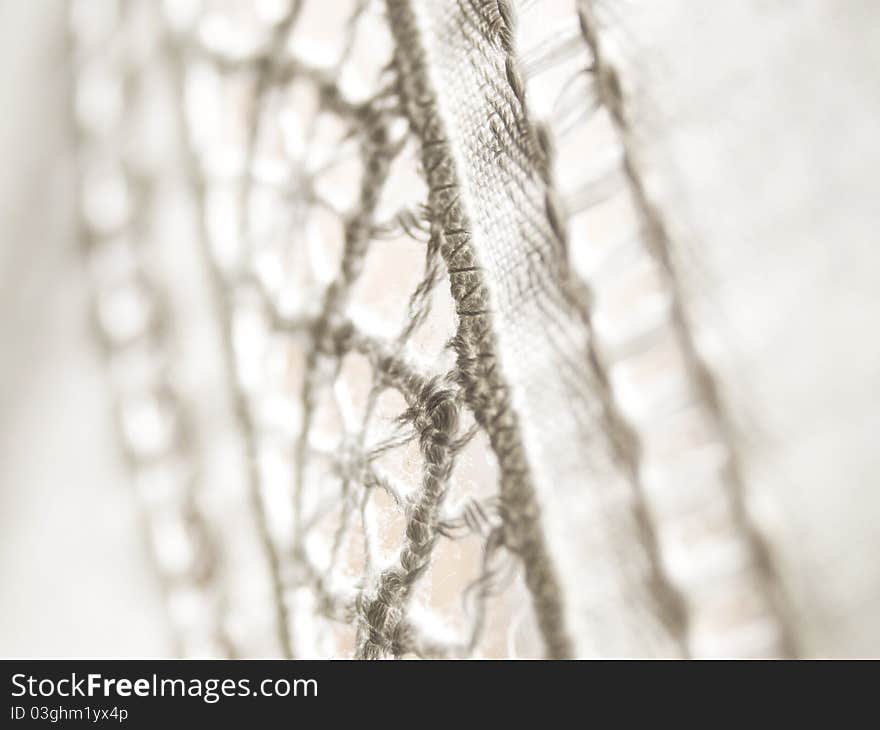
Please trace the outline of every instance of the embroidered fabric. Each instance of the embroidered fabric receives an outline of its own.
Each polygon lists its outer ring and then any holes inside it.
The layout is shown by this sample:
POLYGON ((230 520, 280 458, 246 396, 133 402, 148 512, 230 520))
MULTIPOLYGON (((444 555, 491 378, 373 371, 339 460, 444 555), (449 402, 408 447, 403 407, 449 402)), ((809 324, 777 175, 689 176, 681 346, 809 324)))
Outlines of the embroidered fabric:
POLYGON ((388 657, 412 656, 779 655, 793 652, 787 614, 766 550, 744 507, 738 455, 711 375, 692 339, 663 218, 647 192, 628 118, 627 87, 591 2, 510 2, 506 0, 295 0, 98 3, 82 0, 71 4, 76 113, 82 169, 82 222, 96 317, 117 398, 121 441, 138 485, 182 651, 193 654, 388 657))

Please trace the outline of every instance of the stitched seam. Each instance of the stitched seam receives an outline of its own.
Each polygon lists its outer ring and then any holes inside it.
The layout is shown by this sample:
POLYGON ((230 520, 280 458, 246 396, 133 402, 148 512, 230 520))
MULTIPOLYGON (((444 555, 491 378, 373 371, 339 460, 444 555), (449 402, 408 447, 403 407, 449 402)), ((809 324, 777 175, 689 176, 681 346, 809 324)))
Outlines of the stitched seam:
POLYGON ((580 0, 578 8, 582 35, 593 55, 598 94, 602 104, 608 109, 624 149, 623 168, 637 210, 645 228, 647 243, 664 276, 670 295, 671 320, 678 345, 682 351, 689 381, 695 388, 699 398, 720 434, 729 456, 729 464, 722 478, 732 506, 732 518, 736 529, 749 547, 751 563, 760 591, 778 628, 782 653, 788 656, 797 655, 797 649, 791 626, 792 609, 782 591, 780 582, 767 546, 757 527, 752 523, 745 505, 743 481, 732 428, 723 407, 717 385, 710 370, 698 352, 682 304, 682 295, 672 260, 672 246, 662 213, 651 201, 638 170, 637 149, 628 120, 623 88, 616 68, 604 53, 601 38, 601 30, 590 0, 580 0))
POLYGON ((471 239, 470 226, 459 198, 457 174, 442 120, 438 116, 435 94, 426 69, 424 51, 420 45, 421 31, 410 3, 405 0, 387 0, 391 28, 396 40, 396 59, 401 82, 401 95, 415 128, 421 129, 423 164, 429 184, 429 204, 433 213, 432 232, 442 237, 441 250, 450 272, 450 288, 456 304, 460 324, 453 343, 457 354, 457 373, 466 401, 488 433, 502 472, 502 513, 508 539, 515 541, 515 551, 522 559, 536 614, 549 657, 571 657, 573 650, 565 626, 560 587, 548 554, 539 524, 539 511, 514 412, 509 401, 508 389, 496 367, 495 341, 492 335, 488 293, 471 239))

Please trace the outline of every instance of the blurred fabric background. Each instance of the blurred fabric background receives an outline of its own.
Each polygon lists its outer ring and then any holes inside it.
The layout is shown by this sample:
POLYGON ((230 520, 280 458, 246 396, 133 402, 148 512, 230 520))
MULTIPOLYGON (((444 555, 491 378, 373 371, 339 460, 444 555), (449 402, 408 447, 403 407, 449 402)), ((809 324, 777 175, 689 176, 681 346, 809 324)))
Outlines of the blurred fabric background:
POLYGON ((83 260, 77 248, 74 208, 74 149, 70 124, 65 2, 4 0, 0 5, 0 108, 0 151, 4 160, 0 176, 0 547, 0 655, 11 657, 120 656, 165 656, 170 650, 158 590, 149 564, 132 490, 120 461, 110 419, 110 403, 101 356, 90 334, 83 260))

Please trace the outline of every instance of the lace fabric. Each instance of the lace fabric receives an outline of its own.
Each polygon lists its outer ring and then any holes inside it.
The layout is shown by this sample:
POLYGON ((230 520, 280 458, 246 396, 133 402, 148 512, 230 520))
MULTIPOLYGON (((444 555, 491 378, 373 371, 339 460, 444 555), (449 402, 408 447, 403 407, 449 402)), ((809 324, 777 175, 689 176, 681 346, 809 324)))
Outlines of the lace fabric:
POLYGON ((98 325, 117 395, 121 440, 139 488, 183 651, 194 654, 377 657, 782 654, 791 651, 785 612, 764 547, 744 508, 736 450, 710 375, 692 339, 662 217, 646 192, 626 110, 626 89, 591 3, 395 0, 166 3, 84 1, 71 7, 82 178, 82 220, 98 325))

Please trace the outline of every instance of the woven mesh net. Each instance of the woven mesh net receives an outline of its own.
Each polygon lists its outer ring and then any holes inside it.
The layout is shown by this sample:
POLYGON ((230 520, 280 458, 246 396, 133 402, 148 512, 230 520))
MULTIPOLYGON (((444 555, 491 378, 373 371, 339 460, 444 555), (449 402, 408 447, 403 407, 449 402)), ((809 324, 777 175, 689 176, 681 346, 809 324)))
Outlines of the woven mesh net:
POLYGON ((297 0, 122 2, 83 0, 71 5, 84 238, 97 322, 115 392, 121 441, 137 485, 182 652, 191 654, 313 656, 559 656, 605 654, 778 654, 788 649, 770 569, 742 505, 735 457, 716 396, 689 333, 661 220, 651 208, 630 152, 620 80, 601 36, 603 6, 571 2, 297 0))

